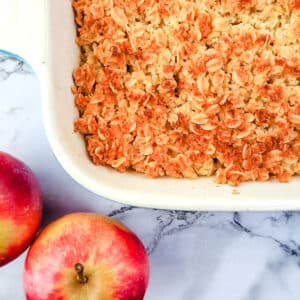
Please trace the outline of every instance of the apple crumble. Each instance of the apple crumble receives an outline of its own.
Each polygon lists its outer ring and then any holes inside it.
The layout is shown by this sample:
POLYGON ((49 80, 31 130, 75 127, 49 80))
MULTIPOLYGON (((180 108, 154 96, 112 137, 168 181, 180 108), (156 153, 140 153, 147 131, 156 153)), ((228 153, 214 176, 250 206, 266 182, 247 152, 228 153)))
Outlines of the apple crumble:
POLYGON ((215 175, 217 182, 237 185, 244 181, 265 181, 272 177, 286 183, 292 175, 300 175, 300 0, 98 0, 73 0, 78 35, 77 42, 81 50, 80 64, 73 72, 75 102, 80 114, 75 123, 75 130, 84 135, 88 153, 95 164, 108 165, 119 171, 135 170, 151 177, 167 176, 192 178, 215 175))

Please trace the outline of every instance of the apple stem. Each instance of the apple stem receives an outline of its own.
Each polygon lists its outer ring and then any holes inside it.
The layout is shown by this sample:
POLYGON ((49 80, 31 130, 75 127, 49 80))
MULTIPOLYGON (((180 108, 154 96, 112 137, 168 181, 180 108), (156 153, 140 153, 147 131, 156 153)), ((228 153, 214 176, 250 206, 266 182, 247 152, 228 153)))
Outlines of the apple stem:
POLYGON ((77 274, 77 277, 76 278, 80 284, 84 284, 88 282, 88 278, 85 274, 84 276, 84 266, 80 263, 76 263, 74 267, 75 270, 77 274))

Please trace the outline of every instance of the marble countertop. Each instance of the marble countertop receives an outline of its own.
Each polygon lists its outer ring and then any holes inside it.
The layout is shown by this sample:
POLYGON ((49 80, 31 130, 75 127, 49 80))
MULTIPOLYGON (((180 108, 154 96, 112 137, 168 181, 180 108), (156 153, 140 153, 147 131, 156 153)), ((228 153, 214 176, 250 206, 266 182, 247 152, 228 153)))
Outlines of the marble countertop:
MULTIPOLYGON (((134 230, 144 243, 150 256, 151 270, 150 284, 145 300, 215 300, 223 299, 240 300, 300 300, 300 212, 241 213, 237 212, 226 213, 167 211, 129 207, 99 197, 89 192, 77 184, 66 174, 53 155, 44 132, 41 111, 41 103, 38 80, 27 65, 14 58, 0 55, 0 149, 20 158, 31 167, 39 179, 43 190, 44 210, 43 225, 67 213, 77 211, 94 211, 112 216, 122 221, 134 230)), ((22 272, 25 254, 0 270, 0 299, 20 300, 25 299, 22 286, 22 272)))

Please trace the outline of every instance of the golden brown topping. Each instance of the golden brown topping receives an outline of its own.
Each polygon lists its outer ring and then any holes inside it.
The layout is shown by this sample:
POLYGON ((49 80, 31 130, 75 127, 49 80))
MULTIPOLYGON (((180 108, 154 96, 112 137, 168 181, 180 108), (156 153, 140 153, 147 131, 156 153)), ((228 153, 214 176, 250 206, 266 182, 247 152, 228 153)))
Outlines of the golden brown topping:
POLYGON ((81 63, 73 74, 75 86, 72 90, 80 116, 75 122, 75 130, 85 135, 88 153, 95 164, 108 165, 122 172, 132 169, 152 177, 166 176, 195 178, 215 174, 217 182, 238 185, 241 181, 255 180, 264 181, 274 177, 283 182, 287 181, 292 175, 300 173, 300 0, 261 1, 249 0, 179 0, 175 1, 161 0, 72 0, 78 32, 77 42, 81 49, 81 63))

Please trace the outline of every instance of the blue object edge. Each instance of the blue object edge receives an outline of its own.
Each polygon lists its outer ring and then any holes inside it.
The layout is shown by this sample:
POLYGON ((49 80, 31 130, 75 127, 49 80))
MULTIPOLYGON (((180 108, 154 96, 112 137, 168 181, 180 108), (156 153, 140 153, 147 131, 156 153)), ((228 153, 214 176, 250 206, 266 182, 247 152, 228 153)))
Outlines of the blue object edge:
POLYGON ((30 69, 32 73, 35 73, 34 69, 32 68, 31 64, 22 57, 17 54, 14 53, 3 49, 0 49, 0 54, 6 55, 7 56, 18 60, 24 63, 28 66, 29 66, 30 69))

